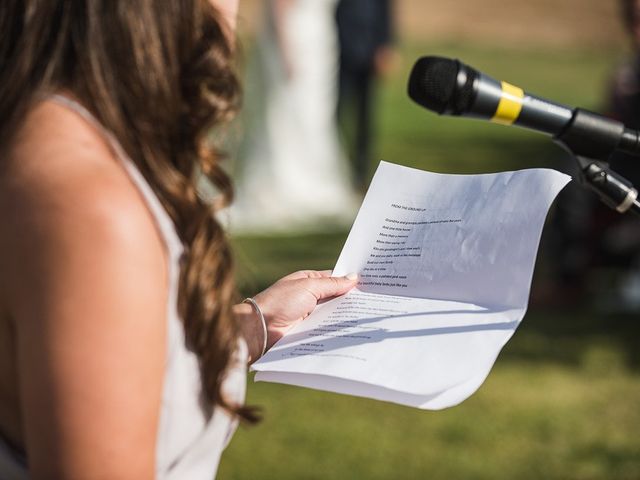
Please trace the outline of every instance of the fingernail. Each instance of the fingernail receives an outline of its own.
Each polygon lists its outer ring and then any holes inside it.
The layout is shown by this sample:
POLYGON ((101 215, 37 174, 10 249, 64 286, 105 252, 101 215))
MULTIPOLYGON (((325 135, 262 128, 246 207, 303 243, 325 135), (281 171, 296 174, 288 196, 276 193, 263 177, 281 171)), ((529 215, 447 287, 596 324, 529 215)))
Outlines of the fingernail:
POLYGON ((354 272, 353 272, 346 275, 345 278, 349 280, 357 280, 358 278, 358 274, 354 272))

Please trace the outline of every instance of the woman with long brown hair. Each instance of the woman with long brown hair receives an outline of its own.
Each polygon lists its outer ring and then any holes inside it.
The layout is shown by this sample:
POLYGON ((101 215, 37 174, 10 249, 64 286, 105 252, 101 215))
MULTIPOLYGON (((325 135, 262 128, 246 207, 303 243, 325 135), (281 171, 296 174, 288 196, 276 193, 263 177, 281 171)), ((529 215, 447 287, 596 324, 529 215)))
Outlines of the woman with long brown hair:
POLYGON ((4 0, 0 6, 0 212, 3 224, 0 240, 0 478, 206 479, 214 477, 221 452, 240 418, 254 419, 252 410, 243 406, 246 366, 313 309, 319 300, 344 293, 356 284, 355 276, 331 279, 327 272, 304 271, 287 276, 253 298, 237 304, 230 251, 224 232, 212 214, 231 200, 231 184, 219 164, 220 155, 208 141, 210 128, 227 122, 238 108, 239 88, 233 66, 233 26, 238 0, 4 0), (196 177, 206 175, 221 194, 211 206, 198 195, 196 177))

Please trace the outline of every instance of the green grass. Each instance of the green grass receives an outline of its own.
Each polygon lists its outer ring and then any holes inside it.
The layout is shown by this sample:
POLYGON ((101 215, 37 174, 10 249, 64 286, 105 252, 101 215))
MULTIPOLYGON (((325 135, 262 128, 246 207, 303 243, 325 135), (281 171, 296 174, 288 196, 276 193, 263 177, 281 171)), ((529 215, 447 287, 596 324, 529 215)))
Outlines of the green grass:
POLYGON ((448 410, 436 412, 421 411, 364 399, 347 397, 272 384, 251 385, 249 399, 264 406, 267 418, 259 427, 239 431, 224 458, 219 478, 389 479, 394 478, 477 479, 538 479, 542 478, 587 479, 639 478, 640 447, 636 438, 640 416, 637 407, 640 396, 640 381, 631 381, 625 369, 608 372, 581 373, 579 369, 544 362, 528 363, 499 361, 485 384, 479 392, 461 405, 448 410))
POLYGON ((220 475, 224 479, 326 479, 378 479, 401 478, 460 479, 634 479, 640 478, 640 442, 637 433, 640 422, 640 381, 637 370, 639 365, 636 345, 640 331, 633 317, 599 317, 585 313, 557 315, 531 312, 501 355, 486 382, 475 395, 457 407, 437 412, 422 411, 375 401, 274 384, 250 383, 248 401, 264 407, 265 419, 258 427, 240 429, 223 458, 220 475))
MULTIPOLYGON (((257 427, 240 429, 221 460, 219 479, 636 479, 640 478, 640 348, 640 327, 636 316, 605 316, 580 307, 564 312, 551 312, 532 309, 498 359, 488 379, 478 392, 459 406, 439 412, 423 411, 375 401, 280 385, 249 382, 248 402, 264 407, 265 420, 257 427)), ((620 56, 611 52, 497 50, 447 45, 430 48, 406 47, 403 52, 405 64, 380 92, 377 157, 394 162, 442 172, 467 173, 562 165, 563 155, 544 135, 470 120, 439 118, 408 101, 404 92, 407 73, 417 55, 431 53, 455 56, 497 78, 505 79, 534 93, 568 104, 598 109, 605 88, 606 74, 620 56)), ((240 266, 239 277, 242 293, 252 294, 288 272, 302 268, 332 268, 348 232, 342 231, 318 235, 235 238, 234 242, 240 266)), ((533 283, 546 281, 542 274, 537 272, 533 283)))

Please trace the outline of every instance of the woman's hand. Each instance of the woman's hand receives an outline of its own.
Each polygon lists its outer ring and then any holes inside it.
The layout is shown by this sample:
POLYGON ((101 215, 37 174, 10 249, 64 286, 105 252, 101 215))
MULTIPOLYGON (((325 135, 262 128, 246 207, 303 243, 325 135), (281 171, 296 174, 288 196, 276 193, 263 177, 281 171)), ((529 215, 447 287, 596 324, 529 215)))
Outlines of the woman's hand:
MULTIPOLYGON (((288 330, 308 316, 316 306, 320 300, 332 298, 346 293, 357 284, 358 278, 356 274, 350 274, 344 277, 330 277, 331 271, 299 271, 284 277, 262 292, 253 297, 263 314, 267 325, 267 348, 269 348, 285 334, 288 330)), ((237 316, 242 316, 239 320, 249 347, 252 360, 258 359, 262 351, 263 339, 259 317, 250 304, 235 305, 234 310, 237 316)))

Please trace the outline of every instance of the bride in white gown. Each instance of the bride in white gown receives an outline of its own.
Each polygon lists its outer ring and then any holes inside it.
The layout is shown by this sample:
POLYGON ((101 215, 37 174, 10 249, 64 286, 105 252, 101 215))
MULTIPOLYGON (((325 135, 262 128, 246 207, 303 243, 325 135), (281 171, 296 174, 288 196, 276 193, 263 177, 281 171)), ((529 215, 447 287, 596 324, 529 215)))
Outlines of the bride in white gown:
POLYGON ((247 119, 243 133, 244 138, 234 170, 237 190, 235 203, 230 213, 230 226, 233 231, 255 231, 318 230, 332 224, 349 225, 355 215, 357 198, 351 187, 348 166, 339 146, 335 121, 337 58, 337 45, 334 20, 335 0, 266 0, 265 5, 264 25, 257 38, 255 55, 248 71, 245 114, 247 119))

